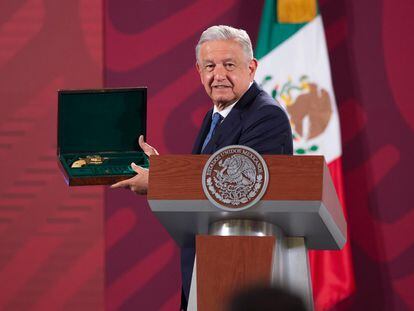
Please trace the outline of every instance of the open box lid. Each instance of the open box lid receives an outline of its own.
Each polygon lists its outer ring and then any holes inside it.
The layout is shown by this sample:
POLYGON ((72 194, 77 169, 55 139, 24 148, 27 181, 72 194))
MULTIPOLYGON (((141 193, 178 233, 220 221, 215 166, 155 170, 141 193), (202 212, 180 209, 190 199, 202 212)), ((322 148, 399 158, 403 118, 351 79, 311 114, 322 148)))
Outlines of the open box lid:
POLYGON ((147 91, 147 87, 138 87, 134 88, 103 89, 85 90, 58 90, 58 154, 81 153, 123 152, 136 151, 141 151, 137 141, 139 135, 146 135, 146 111, 147 91))

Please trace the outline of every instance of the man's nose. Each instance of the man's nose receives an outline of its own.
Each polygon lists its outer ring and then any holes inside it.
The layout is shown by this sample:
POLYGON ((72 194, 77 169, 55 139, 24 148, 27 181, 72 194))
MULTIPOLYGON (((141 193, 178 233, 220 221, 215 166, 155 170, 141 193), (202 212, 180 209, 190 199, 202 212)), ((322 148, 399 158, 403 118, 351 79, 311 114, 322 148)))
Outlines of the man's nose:
POLYGON ((224 66, 220 65, 216 65, 214 69, 214 78, 217 80, 222 80, 226 78, 226 72, 224 66))

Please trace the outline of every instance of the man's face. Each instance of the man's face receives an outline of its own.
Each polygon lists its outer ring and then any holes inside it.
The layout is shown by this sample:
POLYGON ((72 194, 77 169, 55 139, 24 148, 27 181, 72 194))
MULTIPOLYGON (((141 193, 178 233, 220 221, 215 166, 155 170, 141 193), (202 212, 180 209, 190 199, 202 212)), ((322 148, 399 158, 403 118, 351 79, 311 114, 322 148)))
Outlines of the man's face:
POLYGON ((249 60, 239 43, 233 40, 219 40, 217 41, 209 41, 202 44, 199 53, 199 58, 196 65, 202 82, 208 95, 209 95, 215 105, 221 110, 232 104, 241 97, 248 88, 251 81, 253 81, 255 72, 257 67, 257 60, 253 59, 249 60))

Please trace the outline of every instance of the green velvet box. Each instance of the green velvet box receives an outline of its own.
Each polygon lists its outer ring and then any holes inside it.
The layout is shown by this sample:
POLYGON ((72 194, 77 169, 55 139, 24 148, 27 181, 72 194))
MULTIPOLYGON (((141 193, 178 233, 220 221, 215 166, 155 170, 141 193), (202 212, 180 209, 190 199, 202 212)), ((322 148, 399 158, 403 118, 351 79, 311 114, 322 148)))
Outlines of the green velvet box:
POLYGON ((138 135, 146 135, 146 112, 147 90, 144 86, 139 88, 101 89, 89 90, 58 90, 58 136, 57 153, 59 165, 69 186, 92 185, 109 185, 121 180, 129 178, 135 175, 130 166, 131 162, 144 167, 148 167, 149 162, 147 157, 138 145, 138 135))

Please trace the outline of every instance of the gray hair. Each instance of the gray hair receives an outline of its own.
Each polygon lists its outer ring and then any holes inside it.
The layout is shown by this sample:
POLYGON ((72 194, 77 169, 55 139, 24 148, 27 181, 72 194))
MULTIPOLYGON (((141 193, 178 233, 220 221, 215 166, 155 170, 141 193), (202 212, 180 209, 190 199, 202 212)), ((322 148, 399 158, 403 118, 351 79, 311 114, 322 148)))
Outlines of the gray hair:
POLYGON ((242 29, 237 29, 230 26, 222 25, 214 26, 210 27, 203 32, 196 47, 196 58, 198 63, 200 50, 202 44, 209 41, 228 40, 234 40, 239 43, 249 60, 253 59, 253 51, 251 41, 246 31, 242 29))

